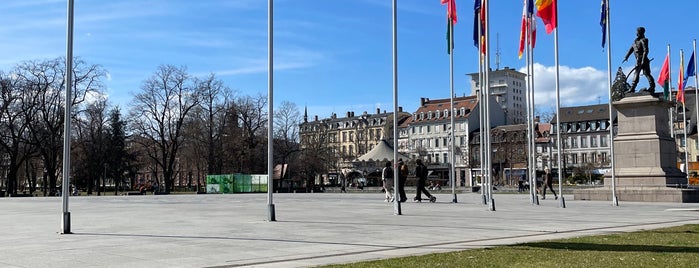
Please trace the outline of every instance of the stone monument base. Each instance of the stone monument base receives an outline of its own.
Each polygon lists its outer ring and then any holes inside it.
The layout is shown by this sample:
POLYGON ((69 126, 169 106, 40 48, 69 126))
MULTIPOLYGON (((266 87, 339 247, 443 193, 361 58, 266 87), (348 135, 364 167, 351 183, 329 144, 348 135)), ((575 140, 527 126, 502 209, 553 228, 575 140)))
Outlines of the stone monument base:
MULTIPOLYGON (((672 103, 664 100, 657 95, 646 92, 632 93, 613 104, 617 111, 618 131, 613 141, 614 151, 616 185, 616 196, 618 201, 673 202, 699 202, 699 189, 686 188, 687 184, 687 175, 677 168, 677 158, 676 141, 671 135, 669 113, 672 103)), ((611 179, 611 174, 606 174, 603 188, 579 190, 574 191, 574 200, 612 200, 611 179)))
MULTIPOLYGON (((645 202, 665 202, 688 203, 695 203, 699 202, 699 189, 690 189, 674 188, 659 186, 647 186, 643 187, 627 186, 617 187, 616 192, 617 200, 620 201, 645 202)), ((577 190, 574 191, 574 200, 591 200, 612 201, 612 195, 611 186, 606 185, 601 188, 577 190)))

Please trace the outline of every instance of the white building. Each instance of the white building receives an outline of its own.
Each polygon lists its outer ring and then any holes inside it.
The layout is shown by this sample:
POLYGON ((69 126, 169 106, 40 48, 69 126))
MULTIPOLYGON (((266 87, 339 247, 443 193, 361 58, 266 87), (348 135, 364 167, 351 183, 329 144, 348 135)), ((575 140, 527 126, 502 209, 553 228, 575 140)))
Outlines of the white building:
MULTIPOLYGON (((506 124, 517 124, 526 123, 526 74, 507 67, 501 70, 490 71, 489 76, 490 95, 495 97, 495 101, 499 104, 506 114, 506 124)), ((471 73, 471 87, 472 96, 476 94, 480 86, 478 73, 471 73)))
MULTIPOLYGON (((399 126, 399 152, 408 155, 413 159, 420 158, 429 165, 430 170, 442 181, 449 181, 450 163, 455 163, 456 181, 465 182, 471 181, 466 179, 470 177, 468 163, 469 134, 478 130, 480 125, 479 116, 479 103, 476 96, 454 97, 454 112, 450 114, 450 99, 431 100, 426 98, 421 98, 421 105, 412 115, 399 126), (455 162, 450 159, 451 115, 454 115, 455 129, 455 162)), ((491 128, 505 124, 505 114, 499 105, 491 105, 490 111, 491 121, 491 128)), ((491 96, 491 104, 494 100, 491 96)))

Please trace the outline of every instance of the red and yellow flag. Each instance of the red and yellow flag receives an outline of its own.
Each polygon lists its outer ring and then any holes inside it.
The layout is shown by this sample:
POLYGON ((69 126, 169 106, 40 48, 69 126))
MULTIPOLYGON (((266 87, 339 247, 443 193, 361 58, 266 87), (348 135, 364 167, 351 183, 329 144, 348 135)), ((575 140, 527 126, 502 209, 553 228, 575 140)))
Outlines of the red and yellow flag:
POLYGON ((677 101, 682 103, 684 107, 685 102, 684 85, 684 75, 683 71, 684 67, 684 58, 681 54, 679 71, 678 86, 678 90, 676 98, 677 101))
POLYGON ((537 9, 537 14, 542 20, 544 22, 547 34, 550 34, 557 26, 557 0, 536 0, 535 4, 537 9))

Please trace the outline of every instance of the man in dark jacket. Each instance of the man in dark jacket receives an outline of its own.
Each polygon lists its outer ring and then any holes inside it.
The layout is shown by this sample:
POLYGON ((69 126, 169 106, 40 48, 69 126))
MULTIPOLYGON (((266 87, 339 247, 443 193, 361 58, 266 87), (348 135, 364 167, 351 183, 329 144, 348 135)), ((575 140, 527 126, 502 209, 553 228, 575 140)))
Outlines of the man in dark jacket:
POLYGON ((429 193, 425 188, 426 178, 427 180, 428 172, 427 167, 423 164, 421 159, 417 159, 416 162, 417 165, 415 170, 415 174, 418 179, 417 181, 416 196, 414 199, 415 202, 422 202, 421 196, 423 192, 428 199, 429 197, 430 202, 435 202, 436 198, 429 193))

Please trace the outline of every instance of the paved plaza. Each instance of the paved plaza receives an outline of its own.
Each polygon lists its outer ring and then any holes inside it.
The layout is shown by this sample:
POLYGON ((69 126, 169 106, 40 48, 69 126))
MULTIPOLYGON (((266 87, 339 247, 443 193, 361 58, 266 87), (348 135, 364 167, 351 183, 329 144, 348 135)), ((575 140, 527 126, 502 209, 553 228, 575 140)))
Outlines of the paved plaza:
POLYGON ((0 267, 303 267, 451 251, 542 240, 658 228, 699 222, 699 204, 621 202, 617 208, 605 201, 584 201, 566 200, 567 208, 560 208, 555 200, 542 200, 538 206, 530 204, 528 194, 495 194, 496 211, 491 211, 480 202, 481 196, 476 193, 458 194, 458 204, 450 203, 452 196, 448 194, 437 194, 437 203, 403 203, 401 215, 394 215, 392 204, 383 202, 383 193, 306 193, 302 194, 274 194, 277 222, 267 222, 267 194, 122 196, 82 196, 69 198, 73 234, 61 235, 61 197, 0 198, 0 213, 4 225, 0 229, 0 267))

